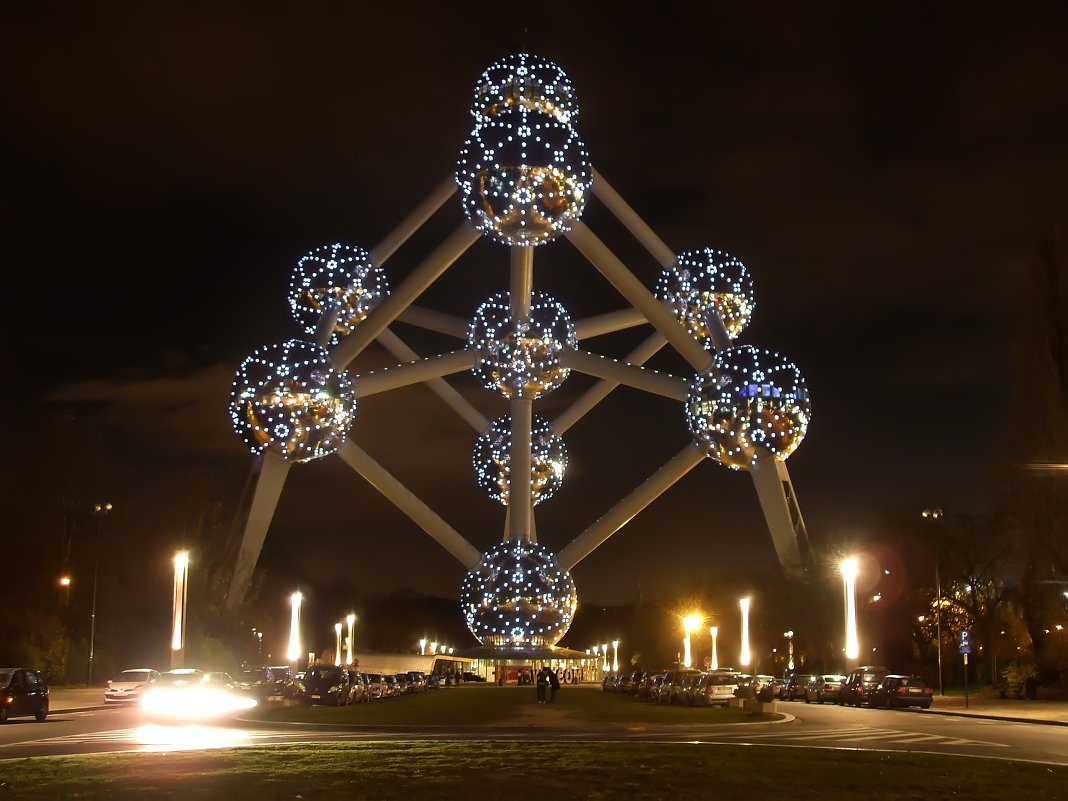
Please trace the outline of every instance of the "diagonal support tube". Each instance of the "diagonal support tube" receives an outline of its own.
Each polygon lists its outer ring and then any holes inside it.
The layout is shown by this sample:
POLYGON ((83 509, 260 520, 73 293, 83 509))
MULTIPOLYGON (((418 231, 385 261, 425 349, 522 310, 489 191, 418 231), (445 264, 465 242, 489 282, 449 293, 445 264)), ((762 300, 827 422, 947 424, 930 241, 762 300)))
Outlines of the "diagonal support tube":
POLYGON ((650 253, 662 267, 669 267, 675 262, 676 256, 651 228, 602 176, 595 168, 593 174, 592 192, 650 253))
POLYGON ((354 376, 353 383, 356 397, 361 398, 398 388, 404 387, 472 369, 478 361, 478 356, 474 351, 462 350, 410 362, 406 364, 354 376))
POLYGON ((459 317, 413 305, 412 305, 396 317, 398 321, 421 328, 461 339, 466 339, 468 331, 469 322, 459 317))
POLYGON ((572 571, 577 564, 685 475, 705 458, 704 448, 692 442, 679 453, 572 541, 558 554, 558 563, 562 569, 572 571))
POLYGON ((646 324, 648 322, 642 314, 635 309, 624 309, 591 317, 575 322, 576 337, 580 341, 602 335, 646 324))
POLYGON ((352 441, 346 441, 338 451, 339 456, 350 466, 464 565, 469 571, 481 561, 481 553, 383 467, 352 441))
POLYGON ((616 382, 675 400, 685 401, 688 393, 688 382, 684 379, 646 368, 583 351, 565 351, 561 357, 561 364, 586 374, 616 382))
POLYGON ((481 234, 465 221, 461 226, 430 254, 426 260, 412 272, 398 289, 383 300, 356 329, 338 344, 329 357, 336 367, 343 370, 417 297, 425 290, 469 248, 478 240, 481 234))
POLYGON ((397 250, 407 240, 458 190, 454 177, 450 176, 439 184, 434 191, 369 252, 369 259, 375 266, 382 266, 397 250))

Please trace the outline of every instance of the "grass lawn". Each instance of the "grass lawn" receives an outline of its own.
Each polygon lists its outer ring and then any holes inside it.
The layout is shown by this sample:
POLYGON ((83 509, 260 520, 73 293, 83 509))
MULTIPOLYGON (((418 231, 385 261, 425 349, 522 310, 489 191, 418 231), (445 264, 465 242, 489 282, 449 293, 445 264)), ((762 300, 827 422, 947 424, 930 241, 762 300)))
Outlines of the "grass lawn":
POLYGON ((869 799, 932 801, 963 798, 980 801, 1064 799, 1068 769, 995 760, 967 760, 957 757, 834 750, 644 743, 498 742, 402 742, 237 748, 212 751, 35 758, 0 762, 0 798, 22 801, 69 799, 225 801, 260 799, 415 801, 474 799, 481 801, 596 801, 607 799, 688 801, 702 799, 789 799, 793 801, 865 801, 869 799))

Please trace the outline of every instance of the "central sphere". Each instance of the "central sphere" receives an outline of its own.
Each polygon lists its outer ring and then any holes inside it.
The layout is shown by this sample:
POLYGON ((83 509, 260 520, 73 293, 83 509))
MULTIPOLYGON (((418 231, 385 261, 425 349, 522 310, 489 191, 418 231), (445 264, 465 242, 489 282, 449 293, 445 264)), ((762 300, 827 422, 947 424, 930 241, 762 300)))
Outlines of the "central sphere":
POLYGON ((538 649, 552 647, 564 636, 572 623, 577 606, 577 591, 571 574, 559 567, 554 556, 545 548, 525 540, 502 542, 484 554, 479 564, 467 573, 461 588, 460 602, 470 631, 484 645, 505 649, 527 648, 538 649))
POLYGON ((326 349, 314 343, 291 340, 281 345, 265 346, 243 361, 235 377, 231 395, 230 412, 235 431, 257 455, 268 449, 291 463, 307 462, 334 453, 344 441, 355 417, 356 400, 352 384, 346 372, 335 368, 329 360, 326 349))
POLYGON ((560 386, 571 371, 561 364, 560 358, 565 349, 577 348, 577 339, 572 321, 562 305, 545 293, 535 291, 531 294, 530 315, 520 319, 512 319, 508 292, 498 293, 486 301, 477 309, 468 329, 468 347, 478 353, 480 361, 473 371, 486 388, 496 390, 506 398, 537 398, 560 386))

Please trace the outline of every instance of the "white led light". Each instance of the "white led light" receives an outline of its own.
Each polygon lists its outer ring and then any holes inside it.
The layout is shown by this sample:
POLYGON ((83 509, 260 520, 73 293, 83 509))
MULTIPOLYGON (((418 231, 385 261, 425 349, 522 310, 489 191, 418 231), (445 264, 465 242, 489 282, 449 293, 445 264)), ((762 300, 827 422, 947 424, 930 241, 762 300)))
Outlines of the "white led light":
POLYGON ((704 445, 709 456, 723 465, 736 470, 748 466, 754 459, 757 445, 765 448, 781 460, 786 460, 804 439, 811 416, 811 409, 807 387, 798 367, 778 354, 746 345, 731 348, 716 354, 710 372, 698 375, 692 380, 685 408, 688 425, 696 441, 704 445))
MULTIPOLYGON (((494 421, 487 432, 477 439, 473 454, 473 463, 478 484, 489 493, 490 497, 506 506, 509 502, 509 491, 511 435, 511 416, 504 416, 494 421)), ((531 431, 531 504, 535 505, 551 497, 561 485, 567 462, 567 453, 562 438, 553 433, 550 423, 542 417, 533 416, 531 431)))
POLYGON ((324 347, 299 340, 291 340, 281 345, 265 346, 243 361, 236 374, 231 393, 230 412, 235 431, 256 454, 270 449, 291 463, 301 463, 332 454, 344 442, 355 416, 356 400, 347 372, 334 368, 324 347))
POLYGON ((531 294, 530 317, 516 320, 511 317, 509 293, 498 293, 483 303, 477 310, 468 328, 468 347, 479 354, 480 360, 473 372, 486 388, 497 390, 506 398, 537 398, 560 386, 571 371, 560 364, 562 351, 578 347, 573 323, 563 306, 546 294, 534 290, 531 294))
POLYGON ((735 340, 749 324, 755 305, 755 299, 752 279, 742 262, 730 255, 710 248, 681 252, 673 264, 661 272, 655 291, 656 298, 669 304, 675 312, 677 318, 706 350, 714 350, 710 326, 718 325, 712 315, 718 315, 729 338, 735 340))
POLYGON ((336 243, 319 247, 309 252, 298 261, 291 276, 289 301, 294 318, 308 334, 316 333, 322 315, 334 305, 339 309, 338 318, 331 333, 330 342, 335 345, 341 337, 350 333, 390 291, 383 270, 371 262, 367 251, 362 248, 336 243))
POLYGON ((553 646, 563 637, 572 623, 577 606, 577 595, 574 581, 570 573, 559 567, 553 554, 537 544, 524 540, 502 542, 484 554, 479 564, 467 573, 461 588, 460 601, 470 631, 484 645, 507 649, 544 648, 553 646))
POLYGON ((471 112, 478 124, 500 115, 501 111, 519 106, 550 115, 563 124, 571 124, 579 111, 573 85, 562 69, 551 61, 526 53, 510 55, 494 63, 483 72, 475 87, 471 112))

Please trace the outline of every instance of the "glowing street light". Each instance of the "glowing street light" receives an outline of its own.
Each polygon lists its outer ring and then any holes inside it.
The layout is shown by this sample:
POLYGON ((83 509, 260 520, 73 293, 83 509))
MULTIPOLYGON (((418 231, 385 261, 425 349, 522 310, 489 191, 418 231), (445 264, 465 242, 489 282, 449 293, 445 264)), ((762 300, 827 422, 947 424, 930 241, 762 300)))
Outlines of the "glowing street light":
POLYGON ((427 639, 423 638, 419 640, 420 652, 421 655, 425 655, 426 651, 427 639))
POLYGON ((746 597, 739 600, 741 611, 742 639, 740 658, 740 663, 744 666, 749 666, 751 659, 750 655, 749 634, 749 620, 750 598, 746 597))
POLYGON ((608 660, 607 651, 608 645, 606 643, 601 645, 601 649, 603 657, 603 671, 607 672, 611 669, 608 660))
POLYGON ((856 659, 860 653, 857 626, 856 591, 856 578, 858 570, 858 564, 856 558, 848 558, 841 561, 839 568, 843 577, 845 601, 846 629, 845 655, 849 659, 856 659))
POLYGON ((69 607, 69 600, 71 577, 66 574, 59 579, 59 585, 65 589, 65 606, 69 607))
POLYGON ((691 633, 701 624, 701 615, 693 614, 683 617, 683 624, 685 635, 683 643, 684 645, 684 654, 683 663, 684 667, 688 668, 692 667, 691 643, 691 633))
POLYGON ((432 655, 437 653, 437 650, 438 646, 437 642, 432 642, 430 645, 432 655))
POLYGON ((335 666, 341 666, 341 659, 342 643, 341 639, 342 623, 337 621, 334 626, 336 637, 335 660, 335 666))
POLYGON ((719 667, 718 662, 717 646, 718 627, 713 626, 709 629, 711 640, 711 669, 717 671, 719 667))
POLYGON ((788 641, 788 659, 787 666, 788 670, 793 671, 795 666, 794 663, 794 654, 793 641, 794 633, 792 629, 788 631, 784 632, 784 636, 788 641))
POLYGON ((351 666, 354 662, 354 625, 356 621, 356 617, 355 613, 349 613, 346 618, 348 635, 347 638, 347 649, 346 664, 351 666))
POLYGON ((290 598, 291 608, 291 625, 287 656, 288 661, 295 664, 301 658, 302 650, 299 634, 299 617, 302 598, 302 594, 298 591, 291 594, 290 598))
POLYGON ((613 640, 613 647, 614 651, 613 656, 613 672, 618 672, 619 668, 618 657, 618 652, 619 640, 613 640))
POLYGON ((171 655, 171 669, 179 668, 184 666, 184 656, 187 602, 187 585, 189 556, 187 551, 178 551, 173 558, 174 568, 171 655))

